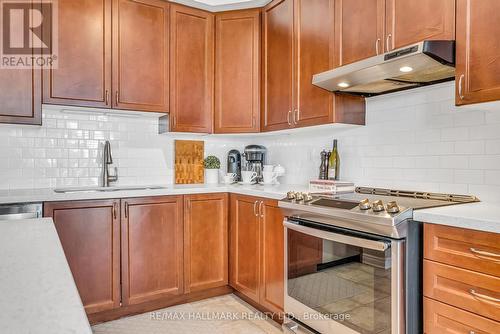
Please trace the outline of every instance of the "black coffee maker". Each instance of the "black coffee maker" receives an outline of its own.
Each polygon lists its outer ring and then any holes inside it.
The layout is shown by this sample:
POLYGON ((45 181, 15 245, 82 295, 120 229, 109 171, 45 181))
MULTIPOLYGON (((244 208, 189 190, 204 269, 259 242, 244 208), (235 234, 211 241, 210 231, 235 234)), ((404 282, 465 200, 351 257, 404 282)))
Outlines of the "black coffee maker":
POLYGON ((262 174, 264 166, 266 162, 267 149, 263 146, 257 145, 250 145, 245 147, 243 155, 245 159, 245 163, 244 170, 248 170, 253 171, 257 173, 257 181, 259 182, 263 181, 263 176, 262 174))
POLYGON ((232 173, 236 175, 235 181, 239 182, 240 180, 241 182, 241 155, 239 151, 237 150, 232 150, 228 152, 227 161, 227 173, 232 173))

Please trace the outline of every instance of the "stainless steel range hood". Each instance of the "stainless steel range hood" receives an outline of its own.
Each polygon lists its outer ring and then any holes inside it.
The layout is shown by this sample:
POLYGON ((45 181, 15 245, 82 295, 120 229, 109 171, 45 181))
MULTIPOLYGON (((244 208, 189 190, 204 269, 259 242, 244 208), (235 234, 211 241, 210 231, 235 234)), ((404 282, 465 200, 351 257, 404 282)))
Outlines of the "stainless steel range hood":
POLYGON ((455 41, 426 41, 350 64, 325 72, 314 75, 312 84, 333 92, 339 92, 365 96, 374 96, 446 81, 453 80, 455 75, 455 41))

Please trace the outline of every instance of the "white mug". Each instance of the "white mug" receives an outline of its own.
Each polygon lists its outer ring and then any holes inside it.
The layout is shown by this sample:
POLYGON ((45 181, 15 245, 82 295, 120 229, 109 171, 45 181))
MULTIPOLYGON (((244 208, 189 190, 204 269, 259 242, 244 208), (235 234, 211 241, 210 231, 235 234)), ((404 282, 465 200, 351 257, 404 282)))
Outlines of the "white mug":
POLYGON ((264 171, 263 174, 263 180, 265 184, 272 184, 276 182, 278 175, 278 173, 270 171, 264 171))
POLYGON ((229 184, 233 183, 236 177, 236 174, 232 173, 227 173, 227 174, 223 176, 223 181, 225 184, 229 184))
POLYGON ((252 183, 256 179, 258 174, 256 172, 250 171, 243 171, 241 172, 242 176, 243 183, 252 183))
POLYGON ((272 172, 274 169, 274 165, 264 165, 263 167, 263 171, 266 172, 272 172))

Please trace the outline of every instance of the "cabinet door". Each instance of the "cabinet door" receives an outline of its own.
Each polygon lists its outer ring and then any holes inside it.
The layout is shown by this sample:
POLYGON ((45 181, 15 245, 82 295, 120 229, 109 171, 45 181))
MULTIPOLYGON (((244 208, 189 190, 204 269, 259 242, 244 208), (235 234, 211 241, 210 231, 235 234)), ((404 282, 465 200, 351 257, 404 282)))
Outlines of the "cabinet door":
POLYGON ((293 0, 274 0, 264 8, 263 15, 263 97, 263 107, 261 124, 264 131, 270 131, 283 129, 291 127, 292 123, 291 119, 293 106, 294 71, 293 34, 294 19, 293 0))
POLYGON ((169 94, 169 49, 168 45, 169 35, 169 4, 160 0, 113 0, 113 107, 119 109, 162 112, 168 112, 169 94))
POLYGON ((386 0, 386 48, 388 51, 425 40, 455 40, 455 0, 386 0))
POLYGON ((498 37, 500 33, 500 2, 495 0, 474 1, 470 0, 457 0, 457 28, 456 51, 456 80, 457 84, 456 95, 456 104, 461 105, 491 101, 500 100, 500 59, 499 55, 500 41, 498 37))
POLYGON ((212 133, 213 114, 214 40, 213 28, 214 24, 214 15, 204 11, 177 5, 171 5, 171 45, 170 49, 171 55, 171 104, 170 117, 171 131, 180 132, 189 132, 212 133))
POLYGON ((384 36, 385 14, 385 0, 335 0, 335 25, 336 29, 335 44, 335 66, 341 66, 374 56, 384 52, 384 36))
POLYGON ((129 305, 136 304, 157 299, 175 296, 183 293, 183 205, 182 196, 169 196, 165 197, 140 198, 122 200, 122 285, 123 305, 129 305))
POLYGON ((228 194, 204 194, 202 195, 196 195, 184 196, 184 267, 185 291, 186 293, 228 285, 228 210, 227 206, 228 194))
POLYGON ((334 26, 334 0, 295 0, 296 53, 295 57, 296 63, 296 90, 294 108, 292 112, 292 121, 295 126, 309 126, 329 123, 333 121, 333 94, 312 84, 313 75, 333 68, 334 26))
POLYGON ((0 69, 0 123, 28 124, 41 125, 42 120, 41 99, 41 77, 40 70, 18 69, 0 69))
POLYGON ((110 98, 111 90, 111 0, 58 0, 58 43, 58 68, 44 70, 43 77, 43 102, 49 104, 86 106, 106 108, 111 106, 110 98))
POLYGON ((102 200, 98 201, 56 202, 44 203, 44 216, 52 217, 68 262, 85 309, 88 314, 109 310, 120 307, 120 243, 119 200, 102 200))
POLYGON ((276 201, 268 200, 263 200, 260 208, 261 220, 261 277, 260 304, 272 312, 283 312, 284 302, 284 229, 283 222, 284 216, 276 201))
POLYGON ((216 14, 216 53, 215 98, 215 125, 214 129, 216 133, 236 133, 259 132, 260 92, 260 12, 256 10, 250 10, 216 14))
POLYGON ((258 198, 245 196, 231 195, 230 224, 230 238, 231 242, 230 247, 230 282, 232 287, 249 298, 258 303, 259 299, 260 251, 260 226, 257 211, 259 201, 258 198))

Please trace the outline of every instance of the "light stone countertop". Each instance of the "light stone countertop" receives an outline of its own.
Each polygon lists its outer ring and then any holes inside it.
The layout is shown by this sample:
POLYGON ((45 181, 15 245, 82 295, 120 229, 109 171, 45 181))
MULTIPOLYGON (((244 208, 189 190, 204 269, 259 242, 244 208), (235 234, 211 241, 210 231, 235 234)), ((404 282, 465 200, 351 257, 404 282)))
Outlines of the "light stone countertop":
POLYGON ((496 233, 500 233, 500 203, 495 203, 479 202, 477 203, 464 204, 435 208, 431 209, 417 210, 414 211, 414 220, 424 222, 450 226, 496 233))
POLYGON ((0 333, 17 334, 91 334, 92 332, 55 228, 51 219, 40 219, 9 221, 0 221, 0 333))
MULTIPOLYGON (((237 194, 261 197, 279 200, 285 197, 287 192, 291 190, 298 191, 308 191, 308 185, 272 185, 268 186, 260 185, 212 185, 168 185, 166 189, 138 190, 124 190, 108 192, 92 192, 56 193, 51 189, 34 189, 0 190, 0 204, 38 202, 84 200, 129 198, 140 197, 213 193, 227 192, 237 194)), ((480 203, 464 204, 430 209, 418 210, 414 211, 414 220, 419 221, 491 232, 500 233, 500 204, 481 202, 480 203)))
POLYGON ((156 196, 175 195, 180 195, 227 192, 238 194, 262 197, 273 199, 281 199, 285 197, 287 192, 291 190, 298 191, 307 191, 308 185, 271 185, 267 186, 263 185, 202 185, 169 185, 164 189, 132 190, 123 190, 107 192, 85 192, 63 193, 56 193, 51 189, 29 189, 7 190, 0 190, 0 204, 38 202, 61 201, 127 198, 156 196))

